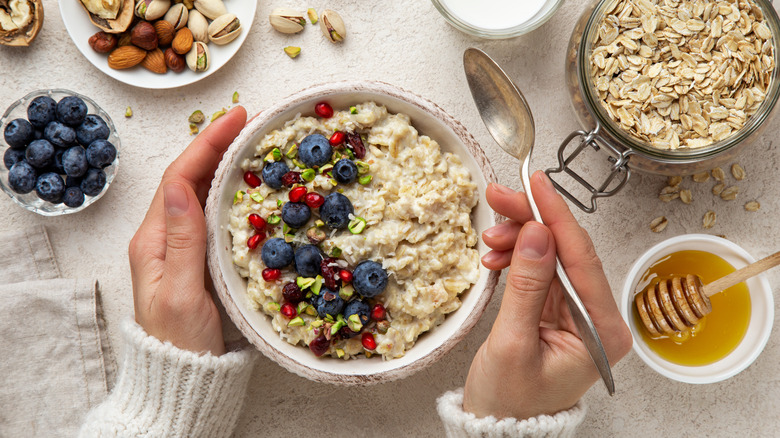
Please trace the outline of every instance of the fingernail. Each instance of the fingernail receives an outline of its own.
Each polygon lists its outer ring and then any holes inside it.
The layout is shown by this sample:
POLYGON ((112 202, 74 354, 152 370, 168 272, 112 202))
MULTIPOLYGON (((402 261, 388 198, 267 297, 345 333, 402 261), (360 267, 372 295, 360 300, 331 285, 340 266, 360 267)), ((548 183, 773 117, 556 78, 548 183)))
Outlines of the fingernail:
POLYGON ((534 260, 540 259, 547 253, 549 244, 549 236, 545 229, 539 224, 528 222, 521 230, 519 241, 519 252, 525 259, 534 260))
POLYGON ((483 236, 489 238, 494 238, 499 237, 507 232, 511 226, 508 222, 504 222, 488 229, 483 232, 483 236))
POLYGON ((189 205, 188 196, 184 189, 180 184, 174 183, 169 183, 164 186, 164 200, 166 211, 169 216, 179 216, 184 214, 187 212, 189 205))
POLYGON ((490 264, 496 261, 500 258, 500 254, 497 253, 493 251, 491 251, 484 255, 481 260, 483 264, 490 264))
POLYGON ((536 176, 541 184, 545 187, 547 188, 551 188, 552 186, 551 182, 549 178, 545 173, 541 171, 536 171, 536 176))
POLYGON ((504 194, 511 194, 515 192, 511 189, 503 185, 496 183, 492 183, 489 185, 493 188, 492 189, 499 193, 504 194))

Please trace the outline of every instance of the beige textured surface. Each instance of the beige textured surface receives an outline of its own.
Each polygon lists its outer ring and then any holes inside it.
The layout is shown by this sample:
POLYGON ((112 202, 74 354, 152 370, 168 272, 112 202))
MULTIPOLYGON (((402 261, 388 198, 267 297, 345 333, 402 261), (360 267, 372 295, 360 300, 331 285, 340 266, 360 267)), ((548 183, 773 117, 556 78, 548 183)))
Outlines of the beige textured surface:
MULTIPOLYGON (((555 147, 566 134, 577 127, 563 84, 563 58, 570 31, 585 2, 568 1, 546 25, 527 36, 505 41, 486 41, 470 38, 449 27, 426 0, 383 1, 345 0, 327 5, 341 13, 350 32, 344 45, 331 45, 314 27, 292 37, 271 32, 266 18, 273 6, 321 7, 325 4, 283 0, 259 3, 256 23, 238 56, 206 81, 177 90, 150 92, 120 84, 93 68, 72 45, 60 18, 56 1, 45 1, 46 24, 30 50, 0 48, 0 108, 37 88, 62 87, 93 96, 114 118, 124 145, 118 178, 103 199, 83 212, 69 217, 44 218, 25 211, 4 197, 0 198, 0 223, 9 228, 38 223, 46 225, 64 277, 97 277, 102 287, 111 340, 118 343, 118 322, 133 311, 126 246, 144 214, 164 168, 190 141, 185 118, 196 108, 209 114, 227 105, 234 90, 252 114, 295 91, 326 80, 356 78, 382 80, 420 94, 440 105, 468 128, 484 148, 501 182, 516 188, 520 186, 516 162, 506 158, 489 137, 470 98, 461 66, 462 51, 469 46, 481 47, 497 59, 522 88, 534 112, 538 132, 533 167, 546 168, 554 164, 555 147), (303 47, 301 56, 292 61, 281 50, 289 44, 303 47), (126 106, 134 108, 134 117, 126 120, 122 115, 126 106)), ((341 388, 309 382, 262 358, 254 373, 247 405, 238 426, 238 436, 300 436, 306 431, 331 430, 357 436, 438 436, 442 433, 433 400, 444 391, 463 384, 472 356, 489 330, 501 297, 503 281, 486 313, 473 332, 440 362, 407 380, 366 388, 341 388)), ((681 233, 700 232, 701 217, 709 208, 718 212, 718 223, 707 233, 724 234, 759 258, 780 248, 777 219, 780 215, 779 153, 774 149, 780 118, 775 119, 761 140, 739 161, 748 174, 736 201, 725 202, 710 195, 711 184, 684 183, 693 190, 694 204, 662 203, 655 197, 664 184, 664 178, 636 174, 622 193, 601 203, 597 214, 577 214, 592 235, 616 295, 631 262, 654 243, 681 233), (649 232, 649 221, 662 214, 671 224, 660 235, 649 232), (757 213, 746 212, 741 206, 752 198, 762 202, 757 213)), ((598 384, 585 397, 591 409, 580 431, 583 436, 776 435, 780 408, 780 380, 775 367, 780 360, 780 341, 774 336, 758 361, 740 375, 722 383, 705 386, 680 385, 655 374, 631 353, 614 370, 618 393, 611 399, 598 384)), ((588 154, 584 168, 598 168, 599 158, 588 154)), ((780 290, 780 272, 769 274, 770 284, 780 290)))

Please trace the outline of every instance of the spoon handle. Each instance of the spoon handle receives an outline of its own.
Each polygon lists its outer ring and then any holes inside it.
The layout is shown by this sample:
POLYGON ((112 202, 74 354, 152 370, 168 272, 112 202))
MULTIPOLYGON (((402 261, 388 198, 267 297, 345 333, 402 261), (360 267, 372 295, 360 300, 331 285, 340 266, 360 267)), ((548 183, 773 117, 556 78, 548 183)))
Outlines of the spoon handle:
MULTIPOLYGON (((567 304, 578 332, 610 395, 615 394, 615 386, 609 362, 604 348, 595 326, 592 320, 565 271, 560 259, 556 256, 556 273, 563 288, 567 304)), ((544 223, 532 194, 529 176, 530 153, 522 162, 521 177, 525 192, 529 201, 535 220, 540 223, 544 223)))

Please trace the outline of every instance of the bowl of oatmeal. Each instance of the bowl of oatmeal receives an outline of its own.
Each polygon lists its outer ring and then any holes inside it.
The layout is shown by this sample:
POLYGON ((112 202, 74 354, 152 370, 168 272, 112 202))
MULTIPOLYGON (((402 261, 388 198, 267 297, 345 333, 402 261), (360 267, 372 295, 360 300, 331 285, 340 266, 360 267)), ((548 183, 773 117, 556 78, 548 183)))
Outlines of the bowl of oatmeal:
POLYGON ((480 253, 486 250, 479 238, 481 231, 495 224, 495 215, 484 200, 485 187, 496 178, 482 150, 464 127, 432 102, 390 85, 376 82, 344 82, 310 87, 253 118, 225 154, 212 183, 206 210, 209 233, 209 266, 218 294, 229 316, 251 343, 289 371, 316 381, 351 385, 383 382, 405 377, 442 357, 474 327, 490 298, 498 278, 479 264, 480 253))

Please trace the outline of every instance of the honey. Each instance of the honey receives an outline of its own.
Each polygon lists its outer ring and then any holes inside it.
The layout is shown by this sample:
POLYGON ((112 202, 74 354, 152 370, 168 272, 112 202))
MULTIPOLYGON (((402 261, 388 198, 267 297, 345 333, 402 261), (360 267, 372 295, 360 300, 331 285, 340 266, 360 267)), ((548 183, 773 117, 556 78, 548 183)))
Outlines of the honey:
MULTIPOLYGON (((737 347, 747 331, 751 314, 751 305, 749 291, 745 283, 741 283, 710 297, 713 311, 707 315, 691 330, 670 337, 664 336, 654 338, 648 333, 639 319, 635 307, 633 312, 636 325, 645 343, 662 358, 676 364, 688 366, 701 366, 713 363, 725 357, 737 347)), ((697 274, 705 285, 737 270, 722 258, 708 252, 688 250, 673 253, 654 263, 643 275, 637 287, 636 294, 649 286, 672 277, 697 274)))

